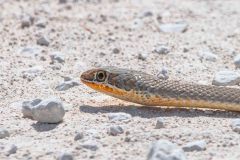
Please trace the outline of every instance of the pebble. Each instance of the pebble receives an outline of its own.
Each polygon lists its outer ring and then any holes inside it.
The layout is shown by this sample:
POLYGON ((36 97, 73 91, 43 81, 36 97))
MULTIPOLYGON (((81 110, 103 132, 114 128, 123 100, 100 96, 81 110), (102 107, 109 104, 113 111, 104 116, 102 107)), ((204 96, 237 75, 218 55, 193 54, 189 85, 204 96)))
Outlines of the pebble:
POLYGON ((76 86, 79 86, 80 85, 79 82, 74 81, 70 80, 71 81, 65 81, 58 85, 58 87, 57 85, 55 89, 58 91, 64 91, 76 86))
POLYGON ((84 136, 82 132, 77 132, 74 138, 75 141, 77 141, 81 139, 83 139, 84 136))
POLYGON ((64 110, 62 102, 56 98, 50 98, 40 101, 39 103, 35 103, 32 101, 37 101, 35 100, 31 101, 33 102, 26 101, 28 102, 23 102, 23 105, 21 106, 27 106, 26 108, 22 107, 22 113, 28 116, 28 117, 32 117, 35 120, 42 123, 58 123, 62 121, 65 114, 65 110, 64 110), (30 104, 31 105, 26 105, 26 104, 30 104), (37 105, 32 105, 35 104, 37 105))
POLYGON ((131 24, 130 29, 134 30, 141 29, 144 25, 143 21, 141 19, 137 18, 135 19, 131 22, 131 24))
POLYGON ((111 126, 109 129, 108 134, 114 136, 116 136, 120 134, 124 133, 124 131, 122 127, 120 126, 111 126))
POLYGON ((148 55, 145 53, 139 53, 138 55, 138 59, 142 60, 146 60, 148 55))
POLYGON ((190 142, 185 145, 182 147, 185 152, 200 151, 206 150, 207 143, 203 140, 200 140, 196 141, 190 142))
POLYGON ((109 113, 108 116, 109 120, 114 121, 120 121, 127 120, 133 117, 129 114, 121 112, 117 112, 119 113, 109 113))
POLYGON ((158 45, 157 45, 153 51, 154 52, 155 52, 159 54, 168 54, 170 52, 170 48, 162 44, 158 45))
POLYGON ((74 159, 71 153, 68 153, 64 152, 62 153, 58 156, 57 160, 73 160, 74 159))
POLYGON ((157 129, 163 128, 164 126, 164 119, 162 117, 158 117, 157 120, 155 127, 157 129))
POLYGON ((26 28, 31 26, 33 22, 33 18, 28 16, 26 16, 22 19, 21 24, 21 28, 26 28))
POLYGON ((22 104, 22 111, 23 117, 29 118, 33 118, 32 115, 33 117, 32 112, 32 108, 38 104, 43 100, 40 99, 35 99, 31 101, 24 101, 22 104))
POLYGON ((148 154, 147 160, 186 160, 186 158, 183 150, 175 144, 167 140, 159 140, 155 142, 154 142, 151 146, 150 150, 148 154))
POLYGON ((2 139, 10 136, 10 135, 8 131, 8 130, 0 128, 0 139, 2 139))
POLYGON ((52 63, 58 62, 59 63, 64 63, 65 61, 65 59, 64 54, 63 54, 60 52, 55 52, 50 55, 50 56, 52 63))
POLYGON ((186 31, 188 27, 188 24, 185 22, 178 22, 180 23, 175 23, 161 24, 159 27, 159 28, 162 32, 171 33, 182 33, 186 31))
POLYGON ((145 10, 141 12, 140 12, 138 16, 140 18, 150 17, 153 16, 153 12, 149 10, 145 10))
POLYGON ((212 82, 213 85, 220 86, 227 86, 236 85, 240 83, 240 74, 237 73, 233 71, 227 70, 222 70, 224 71, 220 71, 216 73, 212 82))
POLYGON ((89 150, 94 151, 98 150, 98 146, 96 142, 91 140, 87 140, 89 141, 85 141, 83 144, 79 145, 84 148, 89 150))
POLYGON ((198 54, 201 60, 211 61, 212 62, 216 62, 218 58, 218 56, 210 51, 211 50, 206 50, 204 51, 200 51, 198 54))
POLYGON ((239 54, 235 56, 234 59, 234 63, 236 67, 236 68, 240 68, 240 54, 239 54))
POLYGON ((166 80, 169 78, 168 73, 168 69, 166 67, 162 67, 162 68, 158 75, 156 76, 161 79, 166 80))
POLYGON ((17 146, 13 144, 7 149, 7 151, 6 155, 8 156, 12 154, 15 154, 17 151, 17 146))
POLYGON ((41 53, 41 49, 39 47, 33 46, 28 46, 21 48, 19 51, 19 53, 27 56, 37 56, 41 53))
POLYGON ((112 52, 115 54, 116 54, 120 53, 120 49, 116 48, 114 48, 112 52))
POLYGON ((240 134, 240 118, 238 119, 236 119, 232 120, 231 125, 232 130, 240 134))
POLYGON ((35 24, 37 27, 41 28, 45 28, 47 24, 47 23, 46 19, 42 19, 38 20, 35 24))
POLYGON ((43 46, 49 46, 50 42, 48 38, 44 36, 43 36, 38 39, 37 40, 37 44, 43 46))
POLYGON ((22 70, 22 74, 23 78, 28 78, 26 79, 31 80, 38 76, 42 74, 44 70, 42 66, 35 66, 30 68, 24 69, 22 70))

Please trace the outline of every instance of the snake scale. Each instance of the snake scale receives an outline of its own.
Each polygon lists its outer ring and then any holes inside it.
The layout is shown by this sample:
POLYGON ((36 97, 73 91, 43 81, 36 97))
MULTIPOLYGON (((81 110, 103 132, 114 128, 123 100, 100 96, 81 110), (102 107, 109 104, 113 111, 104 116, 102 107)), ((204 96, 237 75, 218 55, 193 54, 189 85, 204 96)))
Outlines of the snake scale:
POLYGON ((235 111, 240 111, 240 89, 225 87, 207 85, 191 84, 178 81, 160 79, 155 76, 142 72, 133 70, 123 69, 115 67, 103 67, 101 68, 91 69, 82 73, 81 77, 81 81, 88 86, 98 91, 117 98, 128 101, 144 105, 151 106, 164 106, 185 107, 206 108, 215 109, 219 109, 235 111))

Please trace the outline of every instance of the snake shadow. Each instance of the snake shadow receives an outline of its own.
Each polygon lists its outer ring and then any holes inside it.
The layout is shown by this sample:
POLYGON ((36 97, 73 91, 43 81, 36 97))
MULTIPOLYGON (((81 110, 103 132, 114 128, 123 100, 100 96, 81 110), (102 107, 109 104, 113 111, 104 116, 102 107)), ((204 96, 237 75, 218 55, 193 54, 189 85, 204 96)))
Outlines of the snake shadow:
POLYGON ((198 117, 202 116, 206 117, 225 118, 240 118, 240 112, 225 111, 219 110, 210 110, 202 109, 174 108, 158 107, 140 106, 131 105, 123 106, 115 105, 96 107, 87 105, 83 105, 78 108, 82 112, 95 114, 100 113, 124 112, 132 115, 133 117, 136 116, 143 118, 165 117, 175 117, 173 116, 180 117, 198 117))

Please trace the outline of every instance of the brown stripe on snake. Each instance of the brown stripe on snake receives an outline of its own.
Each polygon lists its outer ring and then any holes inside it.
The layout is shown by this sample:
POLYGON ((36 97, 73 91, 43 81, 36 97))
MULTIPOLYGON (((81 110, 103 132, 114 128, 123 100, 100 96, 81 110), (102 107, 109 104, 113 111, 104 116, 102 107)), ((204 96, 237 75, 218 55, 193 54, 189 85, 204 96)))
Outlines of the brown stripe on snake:
POLYGON ((206 85, 190 84, 182 82, 169 80, 165 80, 159 79, 152 75, 142 72, 132 70, 116 68, 117 67, 104 67, 102 68, 92 69, 85 72, 81 75, 81 81, 88 86, 96 90, 117 98, 128 101, 140 104, 152 106, 164 106, 187 107, 205 108, 216 109, 220 109, 236 111, 240 111, 240 89, 214 86, 206 85))

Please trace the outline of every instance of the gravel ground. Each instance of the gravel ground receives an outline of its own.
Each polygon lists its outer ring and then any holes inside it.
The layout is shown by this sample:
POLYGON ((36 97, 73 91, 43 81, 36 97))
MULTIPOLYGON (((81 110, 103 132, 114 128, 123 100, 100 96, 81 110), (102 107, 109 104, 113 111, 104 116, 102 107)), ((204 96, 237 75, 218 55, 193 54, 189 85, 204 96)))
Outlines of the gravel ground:
MULTIPOLYGON (((58 159, 62 160, 71 159, 96 159, 100 160, 111 159, 139 159, 158 159, 165 160, 167 156, 160 158, 156 155, 170 154, 166 150, 172 153, 169 160, 176 158, 180 160, 184 159, 199 160, 234 160, 240 159, 240 114, 235 112, 193 109, 180 109, 174 108, 141 106, 115 99, 96 92, 83 85, 79 80, 80 74, 89 68, 110 65, 138 70, 161 76, 166 78, 211 85, 215 74, 228 70, 224 75, 223 82, 214 82, 215 85, 232 85, 237 88, 239 83, 240 45, 240 0, 173 0, 169 1, 163 0, 55 0, 20 0, 16 1, 0 0, 0 126, 0 159, 58 159), (47 124, 23 117, 22 108, 22 102, 37 99, 50 99, 54 97, 60 99, 65 112, 62 122, 47 124)), ((37 114, 43 122, 48 121, 38 112, 37 114)), ((58 117, 52 121, 59 121, 63 117, 58 117)))

